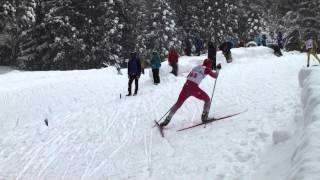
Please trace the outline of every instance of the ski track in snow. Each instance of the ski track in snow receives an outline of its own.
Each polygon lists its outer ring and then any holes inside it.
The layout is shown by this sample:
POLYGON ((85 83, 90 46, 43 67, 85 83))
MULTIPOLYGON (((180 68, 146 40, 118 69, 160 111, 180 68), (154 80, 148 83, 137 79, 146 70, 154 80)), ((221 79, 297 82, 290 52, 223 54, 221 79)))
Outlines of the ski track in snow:
MULTIPOLYGON (((5 123, 0 129, 3 133, 0 139, 0 179, 164 179, 205 179, 209 177, 216 180, 227 179, 246 180, 250 178, 252 167, 259 163, 259 156, 272 142, 272 132, 277 129, 286 127, 294 119, 295 111, 299 104, 298 71, 304 62, 298 60, 302 55, 291 55, 286 53, 284 58, 264 57, 249 61, 237 61, 237 56, 232 64, 224 64, 218 79, 211 109, 210 116, 221 116, 245 109, 249 110, 240 115, 207 125, 206 128, 200 127, 180 132, 175 130, 200 121, 203 103, 190 97, 176 114, 165 131, 165 138, 161 137, 157 129, 153 128, 153 121, 158 120, 175 103, 185 80, 186 72, 175 77, 170 74, 161 77, 161 84, 153 86, 147 71, 140 79, 138 97, 124 97, 127 89, 127 76, 108 76, 104 70, 52 73, 26 73, 33 81, 25 87, 12 89, 17 81, 8 85, 8 90, 0 89, 2 106, 7 114, 0 115, 1 121, 5 123), (45 126, 43 119, 48 117, 49 127, 45 126), (287 56, 292 56, 294 60, 289 60, 287 56)), ((214 80, 207 77, 200 86, 211 96, 214 80)), ((13 79, 23 73, 6 75, 13 79)), ((194 57, 200 59, 204 57, 194 57)))

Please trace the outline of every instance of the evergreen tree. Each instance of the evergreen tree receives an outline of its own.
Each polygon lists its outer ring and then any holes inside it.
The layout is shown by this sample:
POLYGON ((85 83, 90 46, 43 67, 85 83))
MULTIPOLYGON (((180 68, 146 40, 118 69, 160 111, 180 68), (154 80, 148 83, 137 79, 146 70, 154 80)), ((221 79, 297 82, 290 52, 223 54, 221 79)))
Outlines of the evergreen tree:
POLYGON ((292 11, 287 12, 285 17, 284 15, 284 21, 289 22, 284 25, 288 28, 288 29, 286 45, 285 45, 287 50, 301 50, 301 47, 303 43, 307 38, 312 37, 317 37, 318 33, 320 29, 320 2, 318 1, 307 0, 303 0, 298 3, 291 6, 292 11))
POLYGON ((239 28, 237 33, 241 36, 253 40, 254 36, 265 30, 266 23, 263 15, 263 11, 261 10, 266 9, 260 5, 264 4, 263 3, 253 2, 249 0, 241 0, 239 2, 237 11, 239 15, 239 21, 238 19, 239 24, 239 28))
POLYGON ((3 43, 0 48, 0 62, 7 64, 16 65, 16 60, 20 52, 19 48, 20 38, 21 34, 26 30, 31 27, 34 22, 35 22, 34 13, 35 4, 34 0, 9 0, 0 5, 0 38, 3 43))
POLYGON ((181 42, 179 42, 177 34, 177 29, 176 25, 175 14, 166 0, 155 0, 155 1, 147 3, 149 11, 148 14, 148 22, 149 22, 146 26, 147 39, 146 48, 150 50, 150 51, 154 50, 158 52, 163 56, 168 54, 169 50, 171 46, 175 46, 180 47, 181 42))

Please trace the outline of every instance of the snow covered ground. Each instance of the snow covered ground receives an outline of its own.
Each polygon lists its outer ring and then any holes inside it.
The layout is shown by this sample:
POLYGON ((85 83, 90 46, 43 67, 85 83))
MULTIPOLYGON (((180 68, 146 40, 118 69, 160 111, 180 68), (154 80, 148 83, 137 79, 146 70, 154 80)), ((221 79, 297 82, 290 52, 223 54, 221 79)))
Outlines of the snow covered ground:
MULTIPOLYGON (((306 63, 306 54, 296 52, 284 53, 283 57, 278 58, 272 54, 272 50, 262 47, 232 49, 234 63, 226 64, 220 51, 217 58, 223 67, 218 78, 210 115, 217 117, 245 110, 243 114, 213 123, 204 128, 200 127, 178 133, 177 130, 200 121, 203 103, 192 97, 188 99, 172 120, 165 131, 165 138, 161 137, 157 129, 153 128, 153 120, 161 118, 175 102, 184 83, 186 75, 193 66, 201 63, 205 56, 195 57, 181 57, 179 61, 179 77, 170 74, 170 68, 165 61, 161 68, 161 83, 157 86, 153 85, 151 74, 148 69, 140 79, 138 97, 125 97, 127 90, 127 75, 117 75, 116 69, 108 68, 97 70, 71 71, 28 72, 4 69, 0 69, 0 179, 154 179, 266 180, 268 179, 281 180, 291 179, 308 180, 320 179, 320 130, 320 66, 304 67, 306 63), (48 128, 43 122, 48 119, 48 128)), ((208 77, 200 85, 211 96, 214 80, 208 77)))

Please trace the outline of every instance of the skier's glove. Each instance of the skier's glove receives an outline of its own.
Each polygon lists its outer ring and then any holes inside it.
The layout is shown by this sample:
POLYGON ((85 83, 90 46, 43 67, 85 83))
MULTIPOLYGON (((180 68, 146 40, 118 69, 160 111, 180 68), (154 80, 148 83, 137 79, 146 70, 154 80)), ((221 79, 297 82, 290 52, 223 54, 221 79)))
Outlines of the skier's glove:
POLYGON ((220 63, 219 63, 216 68, 218 70, 220 70, 222 68, 220 63))

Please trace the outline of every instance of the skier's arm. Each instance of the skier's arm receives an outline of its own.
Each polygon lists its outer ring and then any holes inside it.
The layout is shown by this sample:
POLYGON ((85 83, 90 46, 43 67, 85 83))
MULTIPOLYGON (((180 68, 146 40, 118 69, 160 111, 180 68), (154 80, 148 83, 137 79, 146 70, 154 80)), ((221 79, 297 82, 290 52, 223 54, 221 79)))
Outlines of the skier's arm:
POLYGON ((206 68, 205 70, 205 74, 207 74, 211 76, 213 78, 217 78, 218 76, 218 72, 214 71, 213 72, 210 68, 206 68))

